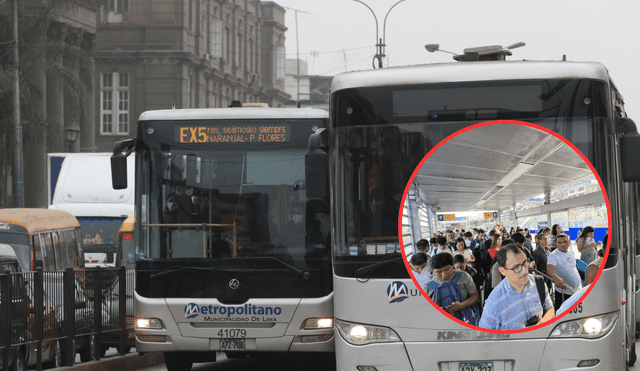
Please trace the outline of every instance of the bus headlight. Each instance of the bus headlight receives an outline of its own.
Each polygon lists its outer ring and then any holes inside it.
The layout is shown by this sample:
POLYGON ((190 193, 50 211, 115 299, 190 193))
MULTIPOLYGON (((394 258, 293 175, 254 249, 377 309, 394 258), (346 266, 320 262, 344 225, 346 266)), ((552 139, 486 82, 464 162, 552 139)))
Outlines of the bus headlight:
POLYGON ((305 321, 304 329, 328 329, 333 328, 333 318, 310 318, 305 321))
POLYGON ((161 320, 160 319, 152 318, 138 318, 136 321, 136 329, 163 329, 163 325, 161 320))
POLYGON ((397 333, 390 328, 353 323, 343 321, 335 319, 335 326, 338 330, 341 336, 349 343, 355 345, 364 345, 372 343, 397 342, 401 340, 397 333))
POLYGON ((550 337, 553 338, 568 337, 597 338, 606 335, 613 327, 619 316, 618 312, 586 318, 569 321, 558 324, 551 333, 550 337))

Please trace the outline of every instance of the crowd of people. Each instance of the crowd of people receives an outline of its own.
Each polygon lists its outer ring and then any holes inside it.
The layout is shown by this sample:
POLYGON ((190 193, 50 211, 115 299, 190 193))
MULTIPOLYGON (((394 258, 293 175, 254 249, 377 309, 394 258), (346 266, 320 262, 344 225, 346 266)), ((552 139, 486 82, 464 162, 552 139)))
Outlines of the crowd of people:
POLYGON ((596 242, 593 236, 595 229, 589 225, 580 231, 575 242, 579 257, 570 251, 571 241, 560 225, 556 224, 551 228, 541 228, 534 237, 527 228, 514 228, 510 230, 497 226, 488 231, 476 228, 470 231, 460 230, 433 233, 430 239, 422 239, 415 244, 416 252, 409 256, 409 265, 416 280, 430 298, 446 312, 463 321, 483 328, 499 330, 515 330, 533 326, 548 321, 571 307, 594 280, 599 270, 607 240, 607 234, 601 242, 596 242))

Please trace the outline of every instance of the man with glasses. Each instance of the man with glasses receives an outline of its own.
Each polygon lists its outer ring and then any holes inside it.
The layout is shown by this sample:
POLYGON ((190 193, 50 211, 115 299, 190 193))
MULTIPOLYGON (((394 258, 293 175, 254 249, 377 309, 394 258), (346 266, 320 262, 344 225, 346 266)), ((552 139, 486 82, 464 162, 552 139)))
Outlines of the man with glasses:
POLYGON ((529 261, 522 247, 515 244, 508 244, 496 253, 496 259, 498 263, 500 272, 505 278, 493 290, 487 299, 478 327, 497 330, 517 330, 550 320, 554 317, 555 311, 546 287, 543 282, 537 283, 533 276, 529 274, 529 261), (540 292, 543 292, 544 301, 541 300, 540 292))

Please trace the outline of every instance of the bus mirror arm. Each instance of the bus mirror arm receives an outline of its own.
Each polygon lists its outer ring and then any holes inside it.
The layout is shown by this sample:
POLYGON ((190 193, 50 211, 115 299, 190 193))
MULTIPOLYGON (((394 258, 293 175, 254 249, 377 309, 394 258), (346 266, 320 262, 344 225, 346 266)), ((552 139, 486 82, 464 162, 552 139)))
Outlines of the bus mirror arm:
POLYGON ((119 141, 115 143, 111 160, 112 185, 113 189, 126 189, 128 185, 127 172, 127 158, 133 151, 135 147, 135 139, 129 139, 127 140, 119 141))
POLYGON ((640 161, 640 135, 634 122, 628 118, 616 118, 616 129, 623 134, 620 138, 620 154, 622 178, 624 182, 636 182, 640 181, 640 169, 637 165, 640 161))

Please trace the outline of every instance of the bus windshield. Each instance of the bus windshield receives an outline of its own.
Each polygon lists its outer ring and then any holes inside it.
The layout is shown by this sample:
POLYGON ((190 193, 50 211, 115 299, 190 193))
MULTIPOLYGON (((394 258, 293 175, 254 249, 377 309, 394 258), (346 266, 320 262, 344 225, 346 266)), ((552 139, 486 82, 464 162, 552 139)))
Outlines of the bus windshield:
POLYGON ((23 234, 7 232, 0 232, 0 243, 7 244, 11 246, 16 254, 17 255, 19 264, 22 271, 27 272, 32 270, 31 264, 30 249, 30 243, 28 234, 23 234))
MULTIPOLYGON (((587 156, 601 176, 605 178, 606 170, 597 159, 595 142, 602 137, 603 126, 606 122, 606 88, 604 83, 591 80, 537 80, 533 81, 487 82, 456 84, 437 84, 393 87, 395 86, 348 89, 334 92, 332 117, 335 127, 332 139, 337 157, 331 160, 334 177, 332 181, 335 207, 333 211, 340 222, 335 228, 333 258, 335 274, 343 277, 408 278, 408 273, 400 256, 398 245, 398 217, 401 200, 407 181, 425 154, 446 137, 465 127, 485 121, 505 119, 531 122, 554 131, 570 141, 587 156), (478 89, 489 89, 491 94, 477 94, 478 89), (389 264, 373 264, 394 260, 389 264)), ((501 144, 497 143, 477 143, 479 147, 501 144)))
POLYGON ((304 187, 304 158, 309 136, 315 127, 325 126, 323 120, 214 120, 216 121, 145 123, 145 147, 141 152, 144 156, 144 180, 140 184, 142 188, 142 212, 148 223, 142 225, 143 233, 148 233, 148 242, 143 251, 136 252, 137 259, 232 259, 245 262, 252 258, 269 258, 265 263, 257 264, 265 268, 274 265, 282 269, 282 262, 296 268, 309 268, 321 255, 312 253, 325 247, 328 236, 328 219, 326 205, 306 199, 304 187), (196 128, 212 135, 205 142, 183 143, 191 139, 184 128, 196 128), (273 258, 279 259, 280 263, 273 263, 273 258), (151 126, 154 134, 149 134, 151 126))

